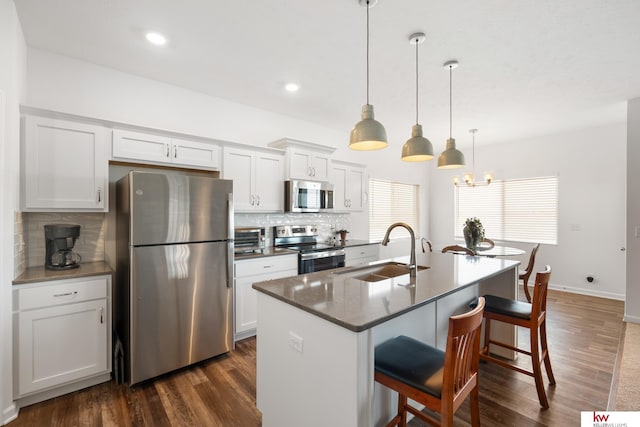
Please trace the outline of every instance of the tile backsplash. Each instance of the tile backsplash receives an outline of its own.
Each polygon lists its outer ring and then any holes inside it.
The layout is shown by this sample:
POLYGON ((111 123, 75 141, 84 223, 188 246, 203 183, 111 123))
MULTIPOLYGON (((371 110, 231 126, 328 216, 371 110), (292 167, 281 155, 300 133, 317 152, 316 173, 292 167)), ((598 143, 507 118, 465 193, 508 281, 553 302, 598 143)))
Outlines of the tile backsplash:
MULTIPOLYGON (((14 241, 15 246, 14 273, 16 277, 29 267, 36 267, 44 265, 45 253, 44 224, 77 224, 81 226, 80 235, 74 249, 82 258, 82 262, 101 261, 105 260, 105 243, 107 223, 104 213, 59 213, 15 212, 14 241)), ((313 213, 237 213, 234 218, 236 227, 247 226, 262 226, 266 228, 267 245, 272 245, 272 227, 278 225, 317 225, 318 233, 320 241, 330 242, 335 230, 345 229, 349 230, 351 225, 349 214, 313 213)))
POLYGON ((350 218, 350 214, 346 213, 342 214, 324 213, 235 213, 235 227, 252 226, 261 226, 266 228, 266 234, 267 246, 272 245, 273 236, 272 233, 272 227, 279 225, 316 225, 318 228, 318 235, 320 240, 326 242, 330 242, 333 236, 333 231, 343 229, 349 230, 351 225, 350 218))
POLYGON ((82 257, 82 262, 104 261, 105 220, 105 213, 55 213, 23 212, 20 215, 24 252, 24 267, 44 266, 45 251, 44 224, 77 224, 81 226, 80 235, 73 249, 82 257))

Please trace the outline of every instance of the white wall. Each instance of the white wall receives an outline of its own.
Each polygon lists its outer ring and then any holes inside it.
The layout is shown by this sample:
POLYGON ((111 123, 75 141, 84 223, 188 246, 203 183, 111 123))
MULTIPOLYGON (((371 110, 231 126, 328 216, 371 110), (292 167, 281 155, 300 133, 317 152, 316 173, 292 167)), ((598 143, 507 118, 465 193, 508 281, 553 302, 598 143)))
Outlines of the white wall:
MULTIPOLYGON (((541 269, 546 263, 553 267, 551 282, 554 287, 576 292, 624 300, 625 290, 625 253, 619 249, 625 247, 626 149, 626 126, 622 124, 588 129, 505 144, 476 147, 476 176, 487 170, 493 170, 497 179, 511 179, 529 177, 558 175, 559 179, 559 202, 558 245, 542 245, 536 260, 536 269, 541 269), (588 275, 595 276, 595 281, 590 284, 585 280, 588 275)), ((431 227, 434 240, 441 244, 453 241, 454 190, 450 180, 457 171, 434 171, 431 175, 431 227)), ((520 258, 524 263, 533 244, 508 244, 527 250, 527 255, 520 258)), ((471 165, 471 150, 464 150, 468 165, 471 165)), ((466 168, 457 174, 462 176, 466 168)))
POLYGON ((12 356, 11 293, 14 268, 14 214, 18 210, 19 154, 19 104, 25 100, 26 47, 13 0, 0 0, 0 189, 0 350, 0 425, 8 422, 17 415, 12 397, 12 356))
MULTIPOLYGON (((70 58, 30 48, 28 52, 28 92, 27 105, 45 109, 206 137, 265 147, 269 142, 285 137, 336 147, 334 158, 370 165, 369 172, 371 176, 398 181, 425 184, 428 170, 424 165, 410 165, 400 160, 400 150, 404 141, 392 142, 392 146, 379 152, 355 152, 348 149, 349 128, 337 131, 311 123, 243 105, 70 58)), ((368 235, 368 212, 352 215, 351 238, 367 239, 368 235)), ((427 189, 424 185, 421 200, 425 203, 423 212, 427 212, 427 189)), ((359 106, 353 115, 354 125, 360 118, 359 106)), ((409 120, 407 137, 410 131, 409 120)))
POLYGON ((627 249, 627 280, 626 289, 625 320, 631 322, 640 323, 640 238, 635 234, 636 227, 640 227, 640 167, 640 112, 640 97, 628 101, 627 134, 627 249))

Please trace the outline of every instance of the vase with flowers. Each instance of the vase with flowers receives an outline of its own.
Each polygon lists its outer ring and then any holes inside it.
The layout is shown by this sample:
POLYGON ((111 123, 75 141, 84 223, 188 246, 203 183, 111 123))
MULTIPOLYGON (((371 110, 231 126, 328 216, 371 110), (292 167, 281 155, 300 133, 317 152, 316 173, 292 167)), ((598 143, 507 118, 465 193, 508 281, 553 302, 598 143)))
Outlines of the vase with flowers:
POLYGON ((474 217, 475 218, 467 218, 463 229, 463 233, 466 247, 476 252, 480 243, 484 240, 485 235, 483 226, 481 222, 478 218, 474 217))

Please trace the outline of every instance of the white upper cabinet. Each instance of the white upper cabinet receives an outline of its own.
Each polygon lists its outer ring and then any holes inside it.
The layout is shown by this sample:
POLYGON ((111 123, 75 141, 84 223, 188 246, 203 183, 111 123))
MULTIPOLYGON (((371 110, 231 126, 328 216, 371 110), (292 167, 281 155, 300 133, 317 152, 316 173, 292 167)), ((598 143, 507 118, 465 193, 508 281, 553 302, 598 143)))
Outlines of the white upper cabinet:
POLYGON ((286 161, 285 176, 289 179, 302 179, 318 181, 328 181, 330 177, 331 165, 331 153, 336 150, 334 148, 287 138, 271 142, 268 146, 286 150, 286 161))
POLYGON ((223 159, 222 178, 234 180, 234 206, 236 212, 282 212, 284 208, 284 186, 283 182, 284 160, 284 155, 275 151, 263 151, 232 147, 225 147, 223 151, 223 159))
POLYGON ((112 153, 114 159, 136 160, 146 162, 178 165, 217 170, 220 170, 220 146, 214 143, 202 142, 151 134, 117 129, 113 130, 112 153))
POLYGON ((324 153, 320 153, 299 149, 292 149, 288 152, 288 160, 289 172, 288 177, 294 179, 307 179, 321 181, 328 181, 330 170, 330 156, 324 153))
POLYGON ((334 185, 334 212, 346 212, 359 211, 363 210, 368 202, 368 174, 364 165, 339 161, 332 161, 331 181, 334 185))
POLYGON ((57 119, 26 115, 23 119, 23 133, 22 137, 23 161, 21 172, 22 189, 21 194, 21 203, 23 211, 107 211, 108 167, 108 130, 103 127, 57 119))

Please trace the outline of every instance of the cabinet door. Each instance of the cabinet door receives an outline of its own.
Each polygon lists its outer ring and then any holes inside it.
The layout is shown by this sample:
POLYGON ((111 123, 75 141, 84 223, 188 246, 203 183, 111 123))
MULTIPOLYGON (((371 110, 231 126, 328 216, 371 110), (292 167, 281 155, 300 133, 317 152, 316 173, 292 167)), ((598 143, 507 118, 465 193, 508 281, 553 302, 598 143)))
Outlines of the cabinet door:
POLYGON ((236 279, 235 284, 235 288, 236 302, 235 306, 236 310, 235 319, 235 331, 236 335, 256 328, 257 324, 257 297, 256 292, 252 287, 253 282, 261 281, 260 277, 248 278, 244 278, 236 279))
POLYGON ((253 188, 255 169, 254 165, 255 159, 255 152, 241 149, 229 149, 225 148, 223 155, 223 178, 233 180, 234 206, 236 212, 250 212, 254 211, 255 198, 253 188))
POLYGON ((332 168, 332 181, 334 185, 334 212, 342 212, 349 211, 349 206, 347 192, 347 184, 348 168, 344 166, 335 164, 332 168))
POLYGON ((171 143, 170 139, 166 137, 122 130, 113 130, 113 157, 156 162, 169 163, 171 160, 171 143))
POLYGON ((255 158, 255 188, 256 202, 254 207, 256 211, 275 212, 273 211, 282 212, 284 209, 284 186, 283 182, 284 168, 284 157, 280 155, 274 154, 257 152, 255 158))
POLYGON ((107 299, 99 300, 19 312, 18 317, 19 340, 18 347, 19 373, 19 388, 18 392, 21 396, 29 393, 109 371, 108 360, 108 329, 107 324, 110 320, 107 311, 107 299))
POLYGON ((289 178, 298 179, 310 179, 311 175, 312 153, 304 150, 294 149, 290 149, 288 160, 289 164, 289 178))
POLYGON ((322 181, 327 181, 329 177, 330 167, 330 156, 323 154, 305 150, 292 148, 289 152, 289 177, 296 179, 308 179, 322 181))
POLYGON ((65 210, 90 210, 107 211, 107 191, 108 161, 107 157, 108 135, 106 129, 102 127, 46 118, 27 116, 24 120, 24 129, 23 202, 23 210, 32 210, 56 209, 65 210))
POLYGON ((330 173, 330 163, 331 165, 330 157, 327 155, 316 153, 313 157, 312 166, 311 164, 312 179, 320 181, 328 181, 330 173))
POLYGON ((194 141, 190 141, 173 138, 171 139, 172 147, 172 163, 190 166, 196 166, 219 170, 220 168, 220 147, 212 143, 206 143, 194 141))
POLYGON ((245 332, 255 330, 257 326, 257 292, 252 288, 252 284, 261 281, 293 276, 297 275, 297 271, 298 256, 295 254, 281 256, 261 258, 240 261, 236 261, 235 266, 235 334, 237 338, 239 334, 243 339, 250 334, 241 335, 245 332))
POLYGON ((366 175, 364 169, 354 168, 349 168, 347 172, 347 198, 349 201, 349 209, 352 211, 361 211, 365 207, 366 201, 366 175))

